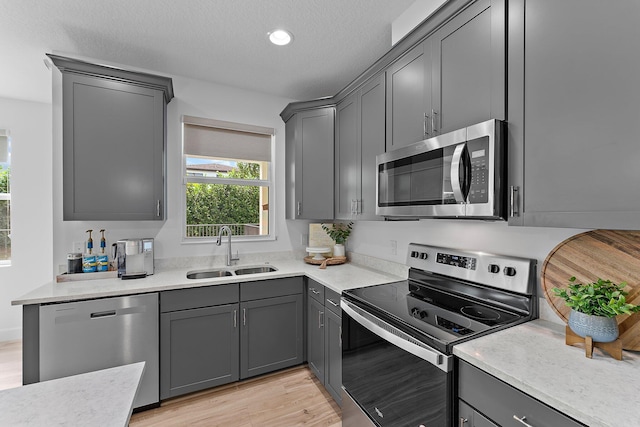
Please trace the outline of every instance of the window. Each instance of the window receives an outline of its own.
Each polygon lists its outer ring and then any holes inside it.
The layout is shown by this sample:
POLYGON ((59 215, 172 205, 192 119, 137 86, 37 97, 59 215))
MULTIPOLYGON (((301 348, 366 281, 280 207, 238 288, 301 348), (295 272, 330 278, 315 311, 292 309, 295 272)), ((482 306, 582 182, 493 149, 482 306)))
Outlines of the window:
POLYGON ((218 235, 222 226, 227 225, 231 230, 233 235, 248 240, 270 239, 274 234, 270 206, 273 206, 273 129, 236 123, 187 116, 183 116, 184 198, 185 219, 183 236, 187 241, 208 240, 218 235))
POLYGON ((0 265, 9 265, 11 258, 11 250, 10 203, 11 199, 10 190, 10 159, 11 155, 9 131, 0 129, 0 265))

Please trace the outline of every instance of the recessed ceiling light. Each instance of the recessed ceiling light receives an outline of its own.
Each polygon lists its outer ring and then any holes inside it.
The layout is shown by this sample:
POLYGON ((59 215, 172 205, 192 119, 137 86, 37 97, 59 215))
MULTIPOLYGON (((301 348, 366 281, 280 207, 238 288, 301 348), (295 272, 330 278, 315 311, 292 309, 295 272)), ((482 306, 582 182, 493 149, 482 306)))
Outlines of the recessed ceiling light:
POLYGON ((288 31, 281 29, 277 29, 268 33, 269 40, 276 45, 283 46, 289 44, 293 39, 293 35, 288 31))

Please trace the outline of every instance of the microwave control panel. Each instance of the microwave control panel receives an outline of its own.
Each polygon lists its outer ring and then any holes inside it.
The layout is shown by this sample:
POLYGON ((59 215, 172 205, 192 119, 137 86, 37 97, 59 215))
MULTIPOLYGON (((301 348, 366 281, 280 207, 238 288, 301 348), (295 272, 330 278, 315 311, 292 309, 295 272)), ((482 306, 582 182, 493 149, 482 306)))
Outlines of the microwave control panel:
POLYGON ((489 156, 490 152, 489 147, 489 137, 484 136, 467 142, 467 147, 469 154, 471 166, 471 183, 468 198, 469 203, 474 204, 487 203, 489 198, 489 156))

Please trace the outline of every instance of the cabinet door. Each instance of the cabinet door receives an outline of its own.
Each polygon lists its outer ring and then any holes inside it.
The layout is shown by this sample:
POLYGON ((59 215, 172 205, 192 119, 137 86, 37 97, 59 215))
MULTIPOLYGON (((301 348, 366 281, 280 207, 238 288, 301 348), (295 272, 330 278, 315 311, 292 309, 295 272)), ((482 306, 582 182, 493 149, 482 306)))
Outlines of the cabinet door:
POLYGON ((241 347, 240 378, 242 379, 299 364, 303 362, 303 323, 303 301, 302 294, 285 296, 245 302, 241 303, 241 347))
POLYGON ((506 22, 504 0, 478 0, 456 16, 430 37, 432 49, 432 71, 433 104, 432 121, 434 134, 444 133, 491 119, 505 119, 505 60, 506 56, 505 23, 506 22))
POLYGON ((359 91, 342 100, 336 107, 336 128, 335 151, 335 217, 341 219, 351 219, 355 216, 357 200, 359 196, 358 184, 359 184, 358 176, 360 168, 360 133, 359 118, 360 110, 359 91))
POLYGON ((328 107, 297 113, 295 149, 295 219, 333 219, 334 213, 333 198, 333 183, 334 173, 333 169, 334 155, 334 107, 328 107))
POLYGON ((525 118, 524 137, 524 226, 537 226, 616 229, 638 229, 640 225, 640 198, 636 196, 640 177, 638 141, 638 111, 640 107, 640 87, 637 82, 640 71, 640 56, 636 54, 636 42, 640 37, 640 28, 637 24, 640 8, 640 2, 562 1, 539 0, 525 2, 526 14, 525 29, 526 33, 524 103, 525 118), (608 30, 594 32, 595 27, 608 30))
POLYGON ((325 313, 324 306, 313 298, 309 297, 307 307, 307 358, 309 367, 319 380, 321 384, 325 385, 325 313))
POLYGON ((387 93, 386 120, 386 150, 389 151, 424 139, 430 136, 430 131, 427 127, 431 106, 431 58, 430 43, 426 41, 416 46, 391 66, 386 72, 386 89, 387 93))
POLYGON ((337 403, 342 406, 341 388, 342 386, 342 371, 341 322, 341 317, 329 310, 325 310, 325 363, 325 387, 329 392, 337 403))
POLYGON ((225 305, 166 313, 161 314, 161 398, 164 399, 236 381, 239 379, 239 357, 238 304, 225 305))
POLYGON ((357 219, 368 220, 380 220, 384 218, 375 215, 377 201, 376 186, 377 179, 376 156, 385 152, 385 74, 374 78, 363 86, 360 92, 360 165, 358 177, 358 186, 360 193, 357 198, 357 219))
POLYGON ((164 220, 164 161, 165 107, 163 91, 123 83, 108 79, 65 73, 63 79, 63 220, 164 220))

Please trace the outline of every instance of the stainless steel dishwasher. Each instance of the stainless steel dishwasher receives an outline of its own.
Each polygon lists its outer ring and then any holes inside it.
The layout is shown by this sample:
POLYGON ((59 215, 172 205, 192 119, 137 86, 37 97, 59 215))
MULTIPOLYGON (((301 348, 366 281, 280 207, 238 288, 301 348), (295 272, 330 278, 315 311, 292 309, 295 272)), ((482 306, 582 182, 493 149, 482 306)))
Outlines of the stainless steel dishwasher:
POLYGON ((144 374, 134 404, 134 409, 159 402, 159 336, 158 293, 46 305, 40 307, 39 333, 40 357, 40 381, 58 378, 142 361, 146 362, 144 374))

